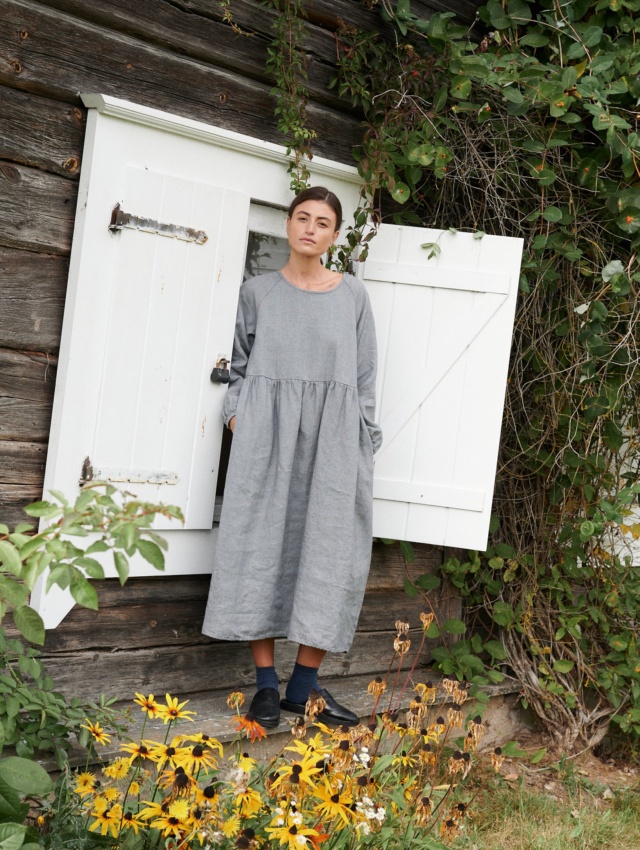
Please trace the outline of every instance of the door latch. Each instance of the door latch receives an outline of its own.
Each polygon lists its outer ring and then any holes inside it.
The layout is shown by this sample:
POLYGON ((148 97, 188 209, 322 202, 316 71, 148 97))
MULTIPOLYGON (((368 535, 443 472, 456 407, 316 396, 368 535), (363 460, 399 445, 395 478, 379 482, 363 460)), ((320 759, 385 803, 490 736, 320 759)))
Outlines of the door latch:
POLYGON ((222 357, 218 359, 209 379, 214 383, 228 384, 230 380, 229 362, 226 358, 222 357))

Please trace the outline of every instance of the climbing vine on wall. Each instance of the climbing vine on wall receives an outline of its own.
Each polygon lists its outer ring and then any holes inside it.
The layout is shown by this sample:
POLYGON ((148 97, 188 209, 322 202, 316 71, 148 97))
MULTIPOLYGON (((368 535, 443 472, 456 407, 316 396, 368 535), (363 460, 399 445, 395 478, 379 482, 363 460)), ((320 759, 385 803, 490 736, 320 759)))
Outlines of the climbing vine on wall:
MULTIPOLYGON (((525 697, 562 747, 594 746, 613 722, 640 735, 640 665, 638 661, 640 578, 627 549, 640 535, 638 503, 640 316, 638 249, 640 245, 640 14, 640 0, 540 0, 491 0, 479 10, 479 19, 472 28, 457 26, 452 13, 434 14, 428 21, 412 14, 409 0, 373 0, 388 27, 381 36, 342 25, 334 87, 359 110, 365 121, 363 144, 356 154, 368 201, 356 215, 342 259, 371 237, 367 216, 446 229, 450 226, 525 238, 525 250, 504 420, 490 549, 446 562, 444 570, 469 601, 469 638, 444 660, 457 675, 484 680, 482 646, 491 645, 493 661, 507 662, 520 681, 525 697), (476 614, 492 640, 479 643, 473 634, 476 614)), ((283 118, 281 129, 295 142, 298 125, 283 118)))

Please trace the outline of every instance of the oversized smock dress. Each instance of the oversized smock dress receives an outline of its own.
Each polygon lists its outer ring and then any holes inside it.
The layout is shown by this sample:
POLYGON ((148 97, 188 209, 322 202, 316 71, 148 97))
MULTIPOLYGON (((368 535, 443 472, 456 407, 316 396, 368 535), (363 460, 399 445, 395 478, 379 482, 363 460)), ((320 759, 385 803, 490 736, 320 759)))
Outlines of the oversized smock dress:
POLYGON ((296 642, 331 651, 347 651, 352 643, 365 589, 371 558, 373 456, 383 438, 375 420, 376 339, 373 318, 367 293, 361 281, 348 274, 330 291, 308 291, 292 285, 278 271, 251 278, 241 286, 230 380, 223 411, 226 424, 236 416, 213 571, 203 630, 210 637, 227 640, 248 640, 284 636, 296 642))

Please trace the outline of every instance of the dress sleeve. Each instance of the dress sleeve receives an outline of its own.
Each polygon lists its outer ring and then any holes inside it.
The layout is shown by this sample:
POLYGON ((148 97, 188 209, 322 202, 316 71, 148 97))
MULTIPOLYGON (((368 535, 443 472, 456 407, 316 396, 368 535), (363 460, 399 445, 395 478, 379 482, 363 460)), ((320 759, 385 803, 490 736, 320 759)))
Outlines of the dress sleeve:
POLYGON ((256 319, 256 310, 254 293, 244 283, 240 289, 238 308, 235 329, 235 334, 232 357, 230 368, 230 379, 223 406, 223 415, 224 423, 228 427, 231 419, 235 416, 242 384, 244 380, 249 357, 252 349, 255 335, 256 319))
POLYGON ((377 359, 377 346, 374 319, 368 295, 363 287, 363 298, 357 325, 358 359, 358 390, 360 409, 371 438, 374 453, 378 451, 382 443, 382 432, 380 426, 375 422, 377 359))

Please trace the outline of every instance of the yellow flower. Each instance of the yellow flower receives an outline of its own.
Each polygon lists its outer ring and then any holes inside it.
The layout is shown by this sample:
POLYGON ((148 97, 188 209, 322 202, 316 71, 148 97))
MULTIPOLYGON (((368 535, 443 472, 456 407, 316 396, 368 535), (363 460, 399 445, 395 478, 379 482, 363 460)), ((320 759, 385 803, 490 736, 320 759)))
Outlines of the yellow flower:
POLYGON ((103 773, 110 778, 115 779, 122 779, 126 777, 131 767, 130 761, 126 758, 121 757, 116 759, 110 764, 103 769, 103 773))
POLYGON ((137 704, 141 707, 142 711, 146 713, 149 718, 154 719, 159 716, 161 707, 156 701, 153 694, 151 694, 147 697, 141 694, 136 692, 133 702, 137 704))
POLYGON ((236 815, 232 815, 223 822, 221 826, 222 831, 226 837, 230 838, 236 835, 240 831, 241 823, 239 816, 236 815))
POLYGON ((280 826, 272 827, 266 827, 266 832, 271 834, 271 839, 278 839, 280 846, 286 845, 291 850, 300 850, 300 848, 308 846, 309 840, 313 841, 313 837, 317 837, 319 834, 315 829, 305 828, 302 824, 298 825, 293 823, 280 826))
POLYGON ((305 785, 315 789, 313 777, 323 772, 322 769, 316 766, 318 759, 316 753, 311 752, 304 756, 301 761, 295 761, 290 764, 286 764, 278 769, 278 777, 273 783, 273 789, 277 788, 285 783, 294 791, 305 785))
POLYGON ((237 762, 239 768, 246 773, 249 774, 255 769, 257 768, 257 761, 249 756, 248 753, 243 753, 238 757, 237 762))
POLYGON ((172 739, 170 743, 165 742, 161 744, 154 743, 152 747, 150 741, 146 742, 149 747, 148 754, 148 758, 155 762, 164 766, 168 765, 175 768, 179 762, 179 753, 180 755, 179 745, 182 739, 179 735, 172 739))
POLYGON ((129 793, 132 795, 136 796, 141 793, 140 792, 140 786, 138 782, 136 781, 132 781, 129 786, 129 793))
POLYGON ((137 758, 143 760, 149 757, 150 751, 146 743, 142 742, 138 743, 130 742, 132 743, 121 745, 120 749, 122 751, 131 753, 130 757, 126 759, 131 765, 137 758))
POLYGON ((119 799, 120 793, 116 787, 109 787, 101 788, 98 793, 98 796, 102 798, 109 803, 112 803, 119 799))
POLYGON ((193 735, 181 735, 173 740, 179 741, 183 744, 186 742, 191 742, 208 748, 217 750, 220 756, 224 755, 223 747, 219 740, 206 734, 206 733, 201 732, 193 735))
POLYGON ((181 766, 190 773, 194 774, 202 768, 214 769, 217 765, 217 760, 213 755, 210 750, 205 749, 202 744, 198 743, 191 748, 182 748, 176 755, 176 759, 181 766))
POLYGON ((115 838, 119 834, 122 815, 122 811, 119 804, 100 810, 94 810, 89 814, 97 819, 89 826, 89 831, 100 831, 101 836, 109 834, 115 838))
POLYGON ((326 818, 330 820, 340 819, 347 827, 354 816, 351 806, 353 799, 351 795, 343 789, 341 792, 337 792, 326 779, 315 789, 314 796, 321 801, 315 806, 315 810, 321 818, 326 818))
POLYGON ((177 698, 173 698, 168 693, 165 695, 167 706, 158 705, 158 716, 162 717, 164 723, 171 722, 181 719, 185 719, 193 721, 193 718, 189 715, 195 715, 195 712, 188 710, 183 710, 183 706, 187 704, 188 700, 184 700, 181 704, 177 698))
POLYGON ((94 723, 87 719, 87 724, 81 724, 81 728, 87 729, 93 737, 96 742, 105 745, 110 742, 111 736, 103 730, 99 723, 94 723))
POLYGON ((78 794, 82 797, 92 794, 96 788, 96 778, 92 773, 86 772, 82 772, 76 778, 76 786, 74 789, 74 793, 78 794))
POLYGON ((248 788, 235 795, 233 805, 239 812, 242 817, 249 817, 258 813, 263 807, 263 801, 260 794, 256 789, 248 788))
POLYGON ((136 835, 138 833, 139 827, 144 826, 140 819, 134 813, 127 811, 122 816, 122 828, 128 829, 132 829, 136 835))
POLYGON ((375 697, 379 697, 383 695, 386 689, 386 682, 378 675, 376 678, 369 683, 367 690, 368 694, 375 697))
POLYGON ((191 788, 195 783, 195 779, 186 773, 183 767, 179 765, 174 769, 170 769, 163 771, 159 778, 159 786, 165 789, 170 788, 173 795, 182 795, 188 793, 191 788))

